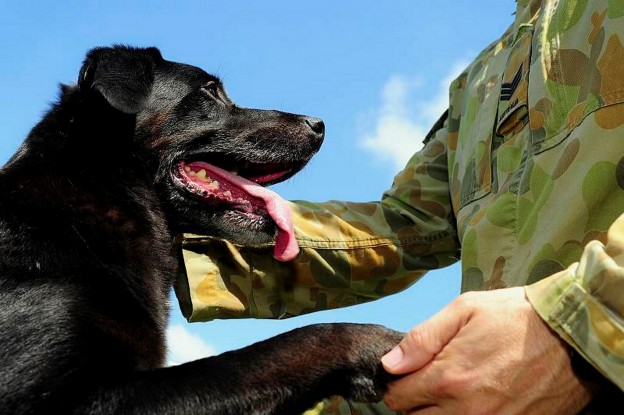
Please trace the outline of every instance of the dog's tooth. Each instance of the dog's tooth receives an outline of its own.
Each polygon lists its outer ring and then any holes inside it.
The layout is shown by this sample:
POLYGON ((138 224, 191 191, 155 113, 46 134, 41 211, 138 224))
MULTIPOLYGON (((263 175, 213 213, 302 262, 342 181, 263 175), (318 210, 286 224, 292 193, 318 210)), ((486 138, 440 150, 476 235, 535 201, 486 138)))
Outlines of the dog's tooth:
POLYGON ((231 191, 225 191, 223 194, 225 197, 230 198, 232 197, 232 195, 231 191))
POLYGON ((196 173, 196 177, 203 181, 205 181, 206 177, 206 172, 203 168, 196 173))
POLYGON ((192 171, 190 167, 189 166, 185 166, 184 169, 187 173, 190 173, 192 171))

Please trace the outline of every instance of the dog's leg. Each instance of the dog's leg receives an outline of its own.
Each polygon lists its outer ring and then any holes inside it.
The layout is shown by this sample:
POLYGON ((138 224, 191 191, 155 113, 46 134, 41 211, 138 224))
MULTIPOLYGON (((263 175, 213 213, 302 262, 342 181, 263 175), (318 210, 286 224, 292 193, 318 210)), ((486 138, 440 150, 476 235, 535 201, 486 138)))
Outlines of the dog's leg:
POLYGON ((400 341, 403 334, 373 325, 345 324, 320 324, 301 328, 239 350, 177 366, 143 372, 115 387, 101 392, 92 408, 84 408, 91 413, 171 413, 182 414, 199 412, 214 415, 285 414, 292 415, 301 413, 322 399, 336 394, 352 400, 372 402, 379 401, 391 377, 381 368, 380 357, 400 341))

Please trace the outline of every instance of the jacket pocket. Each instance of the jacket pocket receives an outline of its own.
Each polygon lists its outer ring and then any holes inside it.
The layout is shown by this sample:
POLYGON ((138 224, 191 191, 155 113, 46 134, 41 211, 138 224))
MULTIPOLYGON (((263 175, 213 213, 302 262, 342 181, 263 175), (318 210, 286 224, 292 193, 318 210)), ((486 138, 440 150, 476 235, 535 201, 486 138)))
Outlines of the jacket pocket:
POLYGON ((535 35, 540 53, 533 60, 529 85, 529 113, 533 152, 539 154, 562 143, 587 117, 601 108, 624 102, 624 78, 621 73, 624 66, 624 16, 609 12, 605 0, 598 0, 587 4, 581 14, 570 15, 565 2, 549 2, 545 8, 542 23, 535 35), (583 25, 577 22, 592 22, 583 25))
POLYGON ((483 59, 477 61, 451 85, 451 93, 449 119, 449 168, 452 180, 453 204, 456 211, 489 193, 492 179, 491 162, 491 151, 497 108, 498 92, 500 88, 500 67, 495 56, 486 55, 483 59))
POLYGON ((456 212, 491 193, 493 186, 493 154, 507 138, 528 125, 528 84, 532 39, 532 26, 528 25, 514 35, 510 33, 499 42, 487 49, 451 87, 451 106, 449 127, 449 166, 451 171, 454 208, 456 212), (456 137, 453 136, 453 114, 457 108, 461 109, 457 118, 456 137))

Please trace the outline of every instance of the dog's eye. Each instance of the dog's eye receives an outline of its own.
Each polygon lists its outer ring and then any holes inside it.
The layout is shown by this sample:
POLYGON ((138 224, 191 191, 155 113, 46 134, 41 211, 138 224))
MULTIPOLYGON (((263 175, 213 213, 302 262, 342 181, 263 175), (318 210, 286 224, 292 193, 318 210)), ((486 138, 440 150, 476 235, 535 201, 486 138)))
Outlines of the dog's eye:
POLYGON ((203 86, 202 85, 202 90, 203 90, 208 93, 211 97, 215 99, 219 99, 218 86, 216 82, 209 82, 203 86))

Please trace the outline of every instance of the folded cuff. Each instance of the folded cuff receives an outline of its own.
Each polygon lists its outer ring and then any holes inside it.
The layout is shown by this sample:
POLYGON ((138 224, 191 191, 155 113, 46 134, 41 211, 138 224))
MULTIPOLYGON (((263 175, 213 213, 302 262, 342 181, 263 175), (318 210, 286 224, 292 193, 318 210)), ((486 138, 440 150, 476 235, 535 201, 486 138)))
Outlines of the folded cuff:
POLYGON ((563 271, 529 286, 525 287, 526 294, 536 311, 552 329, 556 332, 601 373, 624 391, 624 331, 622 326, 609 309, 587 291, 583 284, 583 277, 578 275, 579 265, 574 264, 567 269, 563 271))

